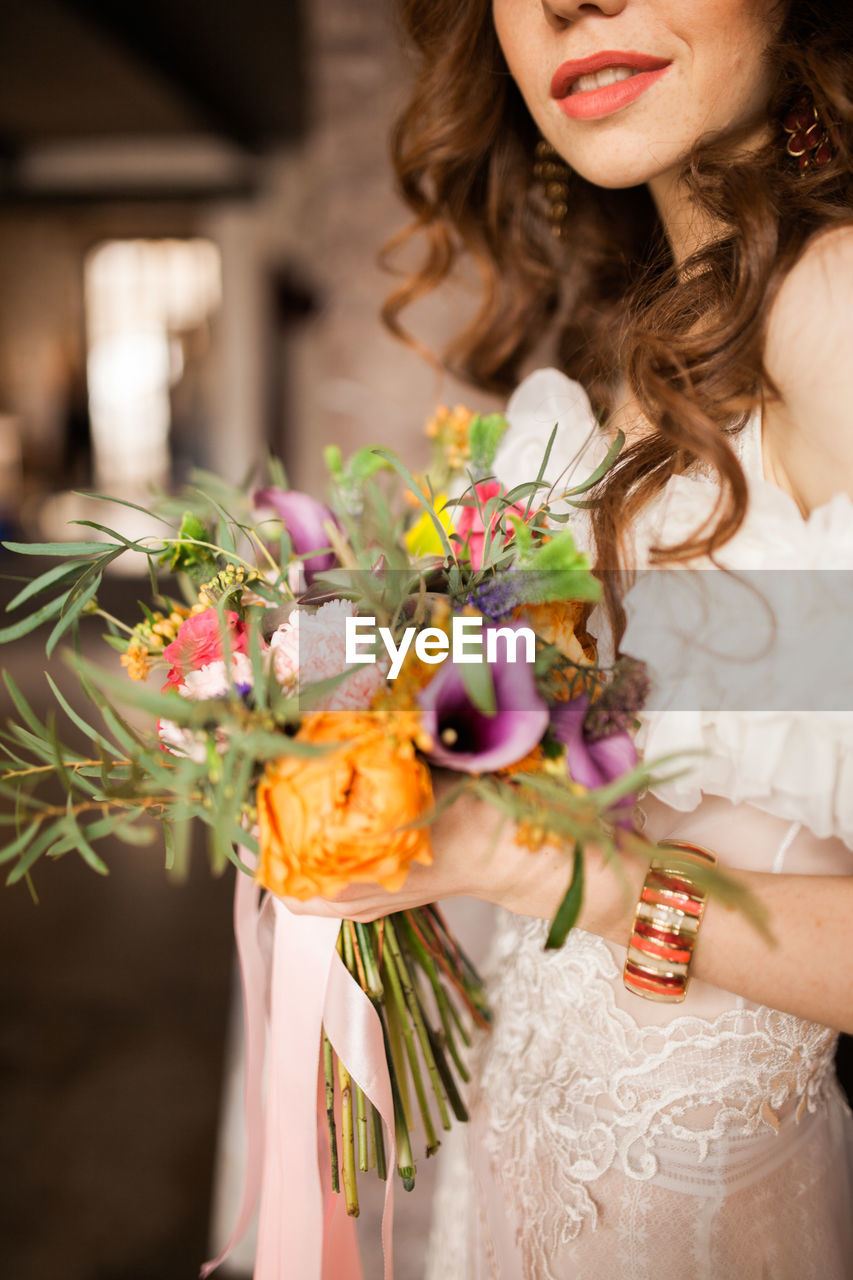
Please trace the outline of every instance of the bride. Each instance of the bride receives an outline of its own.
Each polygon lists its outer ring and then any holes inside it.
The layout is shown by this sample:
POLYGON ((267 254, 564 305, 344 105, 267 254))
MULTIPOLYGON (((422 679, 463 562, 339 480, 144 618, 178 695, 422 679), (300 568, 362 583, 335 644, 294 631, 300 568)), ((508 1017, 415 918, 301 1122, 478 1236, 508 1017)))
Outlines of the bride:
POLYGON ((853 568, 853 363, 849 358, 853 262, 853 24, 847 0, 493 0, 401 0, 404 22, 420 60, 412 97, 394 136, 398 176, 428 250, 423 266, 388 304, 393 327, 406 304, 445 281, 462 254, 474 259, 482 282, 482 307, 452 347, 451 363, 481 388, 509 388, 523 363, 546 348, 554 368, 529 375, 511 399, 498 473, 510 484, 537 462, 556 421, 553 475, 594 465, 605 434, 623 428, 628 446, 577 525, 607 583, 598 643, 645 659, 661 696, 644 715, 640 738, 649 759, 680 748, 702 749, 692 770, 641 800, 646 834, 706 848, 764 903, 775 943, 712 898, 699 930, 684 1003, 656 1002, 622 971, 647 868, 628 864, 621 879, 589 850, 581 922, 560 953, 543 953, 544 933, 569 879, 566 852, 525 853, 477 800, 457 804, 437 827, 435 865, 415 868, 396 896, 361 886, 309 911, 367 918, 458 893, 479 896, 503 907, 491 965, 495 1030, 476 1047, 471 1124, 460 1129, 445 1162, 427 1271, 431 1280, 695 1280, 840 1280, 853 1274, 853 1194, 848 1160, 853 1126, 831 1069, 837 1029, 853 1030, 853 966, 847 934, 853 908, 853 716, 846 662, 830 676, 828 702, 765 702, 797 665, 781 638, 756 658, 751 703, 725 705, 732 664, 717 644, 738 622, 734 595, 686 629, 674 572, 633 578, 624 571, 669 566, 716 568, 701 579, 723 581, 725 570, 812 570, 774 576, 774 612, 797 612, 801 644, 840 630, 836 607, 818 570, 853 568), (652 608, 645 584, 661 578, 652 608))

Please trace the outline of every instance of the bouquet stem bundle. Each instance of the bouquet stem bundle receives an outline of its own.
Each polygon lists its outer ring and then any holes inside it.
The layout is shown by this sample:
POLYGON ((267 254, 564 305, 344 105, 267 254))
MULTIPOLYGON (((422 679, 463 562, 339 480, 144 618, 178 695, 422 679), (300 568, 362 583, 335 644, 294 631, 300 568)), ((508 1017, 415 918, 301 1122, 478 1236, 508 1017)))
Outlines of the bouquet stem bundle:
MULTIPOLYGON (((398 913, 369 924, 343 921, 337 947, 349 973, 371 1000, 381 1022, 392 1091, 398 1174, 406 1190, 414 1189, 416 1170, 412 1140, 419 1122, 426 1141, 426 1156, 434 1155, 440 1144, 438 1129, 451 1129, 451 1112, 458 1122, 468 1120, 457 1082, 469 1079, 459 1046, 470 1046, 466 1017, 485 1030, 490 1017, 480 977, 449 931, 438 908, 434 905, 398 913)), ((387 1179, 387 1159, 381 1118, 337 1055, 324 1031, 323 1054, 332 1190, 344 1193, 349 1215, 359 1215, 357 1173, 375 1167, 381 1180, 387 1179)))

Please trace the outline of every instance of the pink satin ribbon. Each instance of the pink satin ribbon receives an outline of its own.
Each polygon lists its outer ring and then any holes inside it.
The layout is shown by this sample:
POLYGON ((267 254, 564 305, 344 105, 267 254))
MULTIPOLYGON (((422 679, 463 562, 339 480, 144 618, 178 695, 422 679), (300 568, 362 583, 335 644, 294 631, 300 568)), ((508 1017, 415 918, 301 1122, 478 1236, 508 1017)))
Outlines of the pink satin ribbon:
POLYGON ((319 1117, 321 1034, 323 1025, 334 1049, 384 1120, 388 1153, 388 1170, 382 1228, 385 1280, 393 1280, 392 1240, 393 1186, 396 1164, 392 1098, 380 1020, 368 998, 347 971, 336 950, 340 921, 292 915, 282 901, 268 897, 261 907, 259 890, 248 875, 238 873, 235 895, 235 929, 242 980, 246 1050, 245 1112, 247 1153, 243 1192, 235 1226, 223 1251, 200 1271, 204 1280, 227 1258, 250 1224, 260 1193, 260 1210, 254 1280, 362 1280, 354 1220, 347 1216, 343 1196, 330 1193, 325 1116, 319 1117), (274 921, 272 955, 263 945, 264 917, 271 909, 274 921), (268 1050, 266 1106, 262 1098, 265 1046, 268 1050), (269 987, 269 1034, 267 1047, 265 1008, 269 987))

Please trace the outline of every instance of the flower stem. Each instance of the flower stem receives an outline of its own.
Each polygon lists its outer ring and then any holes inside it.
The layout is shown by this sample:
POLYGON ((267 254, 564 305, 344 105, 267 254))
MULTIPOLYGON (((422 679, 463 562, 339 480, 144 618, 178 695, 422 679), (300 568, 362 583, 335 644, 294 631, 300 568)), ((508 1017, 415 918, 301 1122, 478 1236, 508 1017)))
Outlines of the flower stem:
POLYGON ((338 1058, 338 1078, 341 1095, 341 1116, 343 1155, 343 1181, 347 1212, 350 1216, 357 1217, 359 1213, 359 1206, 355 1162, 352 1097, 352 1084, 350 1075, 342 1061, 338 1058))
MULTIPOLYGON (((431 1029, 427 1023, 427 1031, 433 1048, 437 1068, 446 1092, 447 1097, 456 1119, 462 1123, 468 1120, 468 1113, 443 1052, 443 1041, 439 1034, 431 1029)), ((465 1079, 469 1078, 466 1074, 465 1079)))
POLYGON ((335 1098, 333 1064, 333 1050, 330 1042, 324 1031, 323 1036, 323 1046, 325 1089, 325 1102, 329 1133, 331 1172, 331 1183, 333 1192, 338 1193, 340 1189, 337 1142, 335 1115, 335 1098))
POLYGON ((401 1109, 405 1117, 406 1123, 409 1128, 413 1127, 411 1102, 408 1087, 408 1080, 405 1070, 405 1056, 401 1026, 402 1016, 401 1011, 393 1000, 383 1004, 388 1034, 388 1056, 395 1069, 397 1088, 400 1097, 401 1109))
POLYGON ((439 967, 445 975, 478 1026, 485 1030, 489 1029, 490 1023, 482 1010, 485 1006, 479 985, 472 994, 461 973, 452 966, 440 941, 426 919, 423 913, 419 913, 420 917, 419 926, 422 939, 439 967))
POLYGON ((348 937, 350 945, 350 954, 354 961, 358 975, 358 980, 364 991, 367 991, 368 987, 363 959, 361 955, 353 921, 344 921, 343 928, 348 937))
MULTIPOLYGON (((400 946, 393 920, 390 916, 386 921, 387 943, 393 957, 411 1019, 414 1025, 435 1096, 443 1129, 450 1130, 450 1119, 431 1043, 423 1016, 420 1000, 400 946)), ((432 1153, 428 1148, 428 1154, 432 1153)))
MULTIPOLYGON (((359 982, 364 991, 366 987, 366 980, 352 921, 344 921, 339 936, 339 950, 342 954, 347 969, 359 982)), ((358 1140, 358 1166, 360 1171, 367 1171, 369 1167, 365 1095, 357 1082, 352 1079, 352 1086, 354 1090, 358 1140)))
POLYGON ((358 1167, 360 1171, 365 1172, 369 1170, 369 1156, 366 1101, 364 1093, 360 1087, 354 1081, 356 1108, 356 1116, 358 1140, 358 1167))
POLYGON ((426 975, 432 989, 442 1026, 442 1043, 447 1047, 459 1076, 466 1082, 471 1078, 457 1047, 454 1034, 454 1022, 465 1045, 470 1045, 470 1039, 461 1023, 457 1012, 440 981, 435 963, 420 940, 409 918, 409 913, 406 913, 405 923, 408 943, 419 966, 426 975))
POLYGON ((371 1155, 375 1160, 378 1177, 385 1182, 387 1178, 387 1162, 384 1138, 382 1116, 371 1103, 371 1115, 372 1123, 371 1127, 372 1141, 371 1155))
MULTIPOLYGON (((397 1162, 398 1170, 405 1189, 409 1192, 414 1188, 416 1169, 411 1148, 409 1129, 390 1040, 390 1021, 387 1015, 394 1007, 377 1004, 377 1009, 382 1027, 392 1092, 397 1153, 397 1162)), ((383 1167, 385 1167, 385 1150, 381 1127, 381 1117, 374 1111, 374 1131, 377 1138, 377 1162, 381 1158, 383 1167)))
POLYGON ((413 1083, 427 1141, 427 1155, 432 1154, 439 1144, 428 1103, 410 1019, 406 1015, 407 1004, 402 979, 397 967, 398 947, 392 945, 393 929, 390 918, 386 918, 386 942, 384 958, 384 970, 387 977, 394 1003, 399 1013, 399 1019, 413 1083))
POLYGON ((369 928, 363 924, 356 922, 353 927, 358 941, 358 947, 363 963, 365 975, 365 990, 373 1001, 382 1000, 384 993, 380 973, 374 953, 369 928))
POLYGON ((482 985, 481 980, 474 966, 447 926, 442 914, 436 904, 432 902, 426 909, 438 926, 441 934, 448 948, 455 957, 460 967, 467 975, 469 981, 480 991, 482 985))

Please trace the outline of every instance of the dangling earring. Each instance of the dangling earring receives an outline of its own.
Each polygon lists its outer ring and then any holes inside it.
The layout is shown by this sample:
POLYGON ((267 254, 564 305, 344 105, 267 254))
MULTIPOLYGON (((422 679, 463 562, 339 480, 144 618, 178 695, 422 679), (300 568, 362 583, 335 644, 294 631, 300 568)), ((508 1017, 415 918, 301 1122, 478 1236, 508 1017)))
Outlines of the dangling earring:
POLYGON ((783 128, 788 136, 786 146, 787 154, 797 160, 800 174, 804 174, 812 169, 823 167, 833 159, 834 151, 831 129, 825 125, 811 95, 804 89, 782 121, 783 128))
POLYGON ((536 184, 541 186, 544 195, 546 215, 553 235, 558 238, 564 238, 566 231, 565 223, 568 212, 569 178, 570 170, 554 148, 546 140, 542 139, 536 144, 533 174, 536 184))

